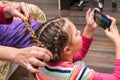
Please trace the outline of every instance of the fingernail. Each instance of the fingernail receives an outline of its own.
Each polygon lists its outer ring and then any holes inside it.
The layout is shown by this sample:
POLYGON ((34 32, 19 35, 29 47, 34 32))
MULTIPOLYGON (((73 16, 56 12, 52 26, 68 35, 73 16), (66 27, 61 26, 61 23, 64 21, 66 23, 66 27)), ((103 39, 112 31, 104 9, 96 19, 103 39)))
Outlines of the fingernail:
POLYGON ((28 21, 28 18, 24 17, 22 20, 24 21, 28 21))

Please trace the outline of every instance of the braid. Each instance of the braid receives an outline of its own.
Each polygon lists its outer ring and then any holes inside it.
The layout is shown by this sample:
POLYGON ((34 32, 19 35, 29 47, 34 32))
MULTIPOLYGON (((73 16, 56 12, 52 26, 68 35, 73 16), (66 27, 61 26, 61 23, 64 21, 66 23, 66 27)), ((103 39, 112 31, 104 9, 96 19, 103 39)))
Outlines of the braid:
POLYGON ((31 36, 30 41, 36 46, 42 47, 45 48, 45 46, 41 43, 43 42, 40 42, 36 35, 35 34, 35 33, 30 25, 30 18, 29 16, 28 20, 27 22, 24 18, 23 20, 25 23, 27 29, 30 33, 31 36))
POLYGON ((30 40, 31 40, 32 43, 36 46, 37 46, 41 47, 46 48, 52 52, 53 54, 53 59, 50 61, 55 62, 60 60, 60 54, 62 51, 68 40, 68 36, 66 32, 63 31, 63 27, 65 23, 65 19, 63 18, 57 18, 52 20, 51 20, 43 24, 42 25, 36 32, 34 32, 30 25, 30 20, 26 21, 24 19, 24 21, 26 25, 27 30, 30 32, 31 36, 30 40))
POLYGON ((53 60, 50 60, 53 62, 61 60, 60 59, 60 54, 68 39, 68 37, 67 32, 66 34, 63 30, 63 27, 65 23, 65 19, 63 18, 57 18, 55 19, 54 19, 50 21, 49 21, 41 26, 36 32, 37 37, 38 35, 39 41, 40 41, 45 45, 47 49, 51 51, 53 54, 53 60))
MULTIPOLYGON (((25 23, 27 29, 30 33, 31 38, 30 39, 32 43, 36 46, 37 46, 45 48, 47 47, 43 46, 45 45, 41 43, 43 42, 39 41, 39 40, 35 34, 35 33, 30 25, 30 18, 29 16, 28 21, 24 19, 23 20, 25 23)), ((32 80, 36 80, 35 74, 31 74, 30 72, 30 76, 32 80)), ((34 67, 36 67, 35 65, 34 67)))

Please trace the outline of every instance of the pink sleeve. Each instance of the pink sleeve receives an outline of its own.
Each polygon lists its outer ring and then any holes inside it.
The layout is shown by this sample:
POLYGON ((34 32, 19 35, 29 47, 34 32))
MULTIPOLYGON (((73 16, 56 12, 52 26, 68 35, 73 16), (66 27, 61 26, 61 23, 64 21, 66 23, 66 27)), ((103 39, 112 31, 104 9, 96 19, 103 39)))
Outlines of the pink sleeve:
POLYGON ((78 53, 77 52, 73 58, 73 61, 82 60, 85 56, 89 49, 91 43, 93 39, 94 38, 88 38, 83 35, 82 36, 82 47, 78 53))
POLYGON ((93 80, 120 80, 120 59, 116 59, 115 64, 114 73, 112 74, 103 73, 95 72, 93 80))
POLYGON ((6 19, 4 15, 4 7, 1 7, 0 5, 0 24, 8 24, 12 23, 13 19, 13 17, 9 18, 10 19, 6 19))

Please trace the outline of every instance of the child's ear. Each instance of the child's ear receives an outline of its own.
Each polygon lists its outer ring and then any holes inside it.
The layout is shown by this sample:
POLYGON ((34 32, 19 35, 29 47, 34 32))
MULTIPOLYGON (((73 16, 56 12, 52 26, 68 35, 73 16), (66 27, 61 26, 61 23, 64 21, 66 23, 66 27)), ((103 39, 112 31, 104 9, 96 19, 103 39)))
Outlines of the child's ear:
POLYGON ((70 46, 66 46, 64 49, 64 54, 67 55, 71 54, 71 50, 70 46))

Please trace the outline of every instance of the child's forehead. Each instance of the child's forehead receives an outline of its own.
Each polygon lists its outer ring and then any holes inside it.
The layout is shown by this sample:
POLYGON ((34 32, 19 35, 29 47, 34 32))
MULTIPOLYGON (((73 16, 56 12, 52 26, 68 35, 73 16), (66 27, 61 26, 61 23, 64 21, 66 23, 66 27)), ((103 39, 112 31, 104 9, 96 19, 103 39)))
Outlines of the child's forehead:
POLYGON ((65 18, 65 25, 70 27, 71 25, 71 27, 74 26, 75 26, 73 22, 67 18, 65 18))
POLYGON ((64 26, 65 25, 71 25, 72 22, 67 18, 64 18, 65 22, 64 26))
POLYGON ((65 21, 65 23, 63 27, 63 30, 68 33, 72 31, 74 29, 72 28, 76 26, 70 21, 70 20, 66 18, 65 21))

